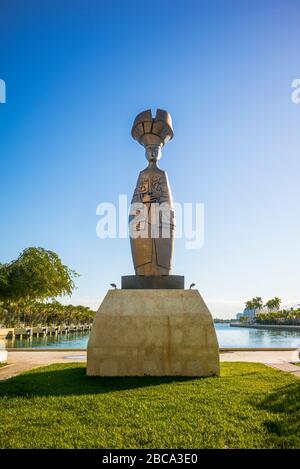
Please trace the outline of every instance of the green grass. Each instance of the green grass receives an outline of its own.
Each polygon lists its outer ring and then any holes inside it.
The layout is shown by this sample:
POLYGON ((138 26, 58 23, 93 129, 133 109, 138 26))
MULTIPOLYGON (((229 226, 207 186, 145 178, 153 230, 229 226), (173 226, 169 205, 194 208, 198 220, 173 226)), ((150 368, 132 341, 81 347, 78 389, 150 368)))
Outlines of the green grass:
POLYGON ((72 363, 41 368, 0 383, 0 448, 7 448, 295 448, 300 448, 300 380, 288 374, 254 363, 222 363, 222 378, 156 378, 152 377, 136 378, 86 378, 84 365, 72 363))
POLYGON ((7 363, 5 362, 3 363, 2 361, 0 364, 0 368, 7 365, 7 363))

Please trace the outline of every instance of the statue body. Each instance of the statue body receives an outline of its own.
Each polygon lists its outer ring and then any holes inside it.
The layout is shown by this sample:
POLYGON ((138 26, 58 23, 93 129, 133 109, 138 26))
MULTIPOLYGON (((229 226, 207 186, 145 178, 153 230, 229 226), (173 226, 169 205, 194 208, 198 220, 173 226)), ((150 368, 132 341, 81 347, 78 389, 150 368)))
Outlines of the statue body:
POLYGON ((139 219, 140 229, 147 236, 143 237, 131 238, 131 249, 136 275, 169 275, 171 270, 171 264, 175 232, 174 213, 172 197, 167 175, 166 172, 157 167, 156 162, 150 162, 148 167, 140 172, 137 183, 131 203, 133 204, 140 203, 144 204, 144 210, 139 219), (163 203, 167 210, 162 212, 161 207, 163 203), (170 217, 168 218, 168 208, 170 217))

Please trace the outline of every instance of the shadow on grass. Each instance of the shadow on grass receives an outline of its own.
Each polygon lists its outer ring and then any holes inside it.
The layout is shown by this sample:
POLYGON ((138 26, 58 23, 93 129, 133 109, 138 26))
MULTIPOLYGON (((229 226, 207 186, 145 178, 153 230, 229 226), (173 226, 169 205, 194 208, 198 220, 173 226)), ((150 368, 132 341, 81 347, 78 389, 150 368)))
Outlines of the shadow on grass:
POLYGON ((276 391, 267 395, 263 400, 258 403, 258 408, 269 412, 275 414, 273 418, 265 421, 264 424, 269 434, 274 435, 278 439, 282 438, 285 442, 285 448, 287 439, 290 440, 291 447, 300 447, 300 380, 293 383, 276 390, 276 391))
POLYGON ((52 366, 43 368, 43 370, 38 369, 9 379, 0 383, 0 397, 8 396, 12 397, 17 396, 27 397, 42 396, 55 396, 80 395, 97 394, 128 390, 158 385, 189 381, 196 378, 182 377, 113 377, 109 378, 99 377, 86 377, 86 367, 75 366, 68 364, 68 366, 60 369, 53 369, 52 366))

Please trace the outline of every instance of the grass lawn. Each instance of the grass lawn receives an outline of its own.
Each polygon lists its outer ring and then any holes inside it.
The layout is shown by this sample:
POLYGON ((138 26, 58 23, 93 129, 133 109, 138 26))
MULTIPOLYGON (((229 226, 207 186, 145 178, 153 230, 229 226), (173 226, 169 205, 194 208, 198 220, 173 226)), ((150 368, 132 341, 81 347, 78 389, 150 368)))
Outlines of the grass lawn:
POLYGON ((222 363, 222 378, 200 378, 196 379, 180 378, 86 378, 84 364, 71 363, 40 368, 0 383, 0 448, 7 448, 295 448, 300 448, 300 380, 288 374, 254 363, 222 363))

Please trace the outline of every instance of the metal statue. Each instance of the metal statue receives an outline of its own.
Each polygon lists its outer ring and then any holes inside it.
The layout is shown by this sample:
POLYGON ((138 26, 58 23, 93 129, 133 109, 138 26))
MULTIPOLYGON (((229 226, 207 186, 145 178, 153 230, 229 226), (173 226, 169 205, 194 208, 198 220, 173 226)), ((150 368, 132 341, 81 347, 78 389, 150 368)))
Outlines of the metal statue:
POLYGON ((136 276, 158 276, 170 274, 175 232, 175 220, 172 196, 166 172, 160 169, 157 164, 161 156, 161 149, 173 136, 172 120, 168 112, 158 109, 155 117, 152 117, 151 110, 144 111, 136 117, 131 131, 132 137, 145 147, 148 166, 140 172, 131 203, 132 210, 129 220, 131 226, 131 250, 136 276), (133 230, 136 235, 132 235, 133 230))

